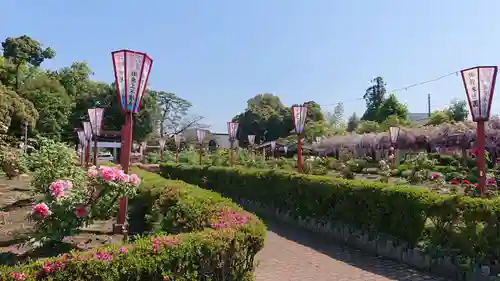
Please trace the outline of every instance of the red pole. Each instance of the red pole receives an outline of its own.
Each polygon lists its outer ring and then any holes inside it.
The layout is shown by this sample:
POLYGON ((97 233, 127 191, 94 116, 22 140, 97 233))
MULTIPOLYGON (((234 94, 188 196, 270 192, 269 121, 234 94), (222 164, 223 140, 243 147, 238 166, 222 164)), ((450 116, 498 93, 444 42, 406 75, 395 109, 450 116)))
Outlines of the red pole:
POLYGON ((83 145, 80 152, 80 166, 83 167, 84 165, 85 158, 84 157, 85 151, 83 147, 83 145))
POLYGON ((477 138, 478 153, 476 157, 477 164, 478 170, 478 191, 482 197, 485 193, 486 178, 485 159, 485 128, 484 121, 477 121, 477 138))
POLYGON ((202 163, 202 153, 203 147, 201 143, 200 142, 199 153, 199 164, 201 167, 202 163))
POLYGON ((231 152, 230 159, 230 165, 233 166, 234 166, 235 159, 233 158, 235 157, 234 150, 234 141, 230 141, 230 151, 231 149, 230 154, 231 152))
POLYGON ((89 168, 90 160, 90 145, 91 141, 89 140, 88 139, 85 151, 86 164, 86 168, 89 168))
POLYGON ((97 140, 97 136, 94 136, 94 164, 97 168, 98 164, 98 149, 97 144, 98 144, 97 140))
MULTIPOLYGON (((132 143, 132 128, 133 122, 132 113, 127 112, 125 115, 125 124, 122 131, 122 136, 123 146, 121 150, 120 161, 121 166, 124 172, 127 173, 129 172, 130 155, 132 143)), ((125 197, 120 198, 119 211, 117 218, 117 222, 114 227, 114 234, 122 234, 125 230, 125 224, 127 208, 127 198, 125 197)))
POLYGON ((301 134, 298 134, 297 154, 297 164, 298 172, 301 173, 302 171, 302 141, 301 134))

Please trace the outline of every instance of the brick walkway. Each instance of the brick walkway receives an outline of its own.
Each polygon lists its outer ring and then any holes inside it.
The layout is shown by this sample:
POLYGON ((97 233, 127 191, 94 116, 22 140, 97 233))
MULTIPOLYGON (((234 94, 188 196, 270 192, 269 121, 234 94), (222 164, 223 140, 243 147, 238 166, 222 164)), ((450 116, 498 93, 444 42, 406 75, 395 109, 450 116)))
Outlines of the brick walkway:
POLYGON ((398 263, 368 255, 352 249, 345 248, 327 241, 325 237, 318 237, 304 230, 295 229, 280 223, 267 223, 269 229, 266 241, 266 245, 257 257, 256 281, 384 281, 395 280, 399 281, 406 280, 419 281, 423 280, 434 281, 450 281, 443 278, 435 277, 416 271, 398 263))

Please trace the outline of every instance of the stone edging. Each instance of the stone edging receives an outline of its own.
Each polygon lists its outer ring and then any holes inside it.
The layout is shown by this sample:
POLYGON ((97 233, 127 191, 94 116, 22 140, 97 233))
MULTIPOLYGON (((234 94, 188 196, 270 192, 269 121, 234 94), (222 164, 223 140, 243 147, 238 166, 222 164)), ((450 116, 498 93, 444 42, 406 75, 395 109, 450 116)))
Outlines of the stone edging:
POLYGON ((420 250, 411 248, 405 243, 398 243, 388 238, 373 238, 361 231, 353 229, 341 223, 322 223, 313 218, 300 218, 296 219, 291 216, 289 212, 285 212, 278 209, 269 207, 254 201, 241 199, 237 202, 249 210, 258 213, 272 217, 284 222, 290 223, 317 233, 326 235, 340 242, 359 249, 363 251, 403 263, 420 270, 426 271, 439 276, 451 278, 458 281, 485 281, 500 280, 500 277, 489 276, 491 271, 490 266, 482 266, 467 272, 456 264, 451 257, 438 258, 434 258, 420 250))

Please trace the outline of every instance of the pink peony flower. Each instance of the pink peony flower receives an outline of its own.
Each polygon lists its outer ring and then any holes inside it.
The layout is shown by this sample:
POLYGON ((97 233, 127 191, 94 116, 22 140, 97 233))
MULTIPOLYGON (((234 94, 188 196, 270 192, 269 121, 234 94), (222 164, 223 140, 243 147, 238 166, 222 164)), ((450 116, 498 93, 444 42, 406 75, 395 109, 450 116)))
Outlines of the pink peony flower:
POLYGON ((122 170, 118 170, 116 174, 116 179, 119 183, 120 182, 126 183, 130 181, 130 176, 127 174, 122 170))
POLYGON ((52 183, 49 187, 51 194, 51 196, 55 198, 56 200, 62 197, 66 196, 65 192, 73 187, 73 183, 71 181, 65 180, 57 180, 52 183))
POLYGON ((130 183, 137 186, 139 185, 141 181, 139 177, 140 176, 138 176, 135 174, 131 174, 130 177, 130 183))
POLYGON ((98 175, 98 170, 94 168, 90 168, 88 171, 88 177, 93 178, 97 177, 98 175))
POLYGON ((36 204, 33 208, 33 214, 37 215, 43 218, 47 217, 50 213, 49 207, 44 203, 38 203, 40 204, 36 204))
POLYGON ((116 170, 112 168, 108 167, 101 167, 99 171, 102 178, 107 181, 113 181, 115 180, 117 175, 116 174, 116 170))

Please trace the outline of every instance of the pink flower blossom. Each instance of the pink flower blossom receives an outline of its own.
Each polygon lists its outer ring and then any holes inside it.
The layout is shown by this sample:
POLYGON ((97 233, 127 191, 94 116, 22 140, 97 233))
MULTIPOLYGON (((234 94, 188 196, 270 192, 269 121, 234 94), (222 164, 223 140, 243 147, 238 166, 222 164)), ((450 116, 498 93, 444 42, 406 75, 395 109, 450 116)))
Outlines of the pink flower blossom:
POLYGON ((217 229, 236 228, 241 226, 247 223, 251 218, 244 212, 240 212, 231 210, 227 208, 222 208, 219 212, 217 216, 212 221, 210 225, 213 229, 217 229))
POLYGON ((100 175, 104 180, 109 181, 114 181, 116 178, 117 174, 115 169, 108 167, 101 167, 99 171, 100 175))
POLYGON ((127 249, 123 247, 122 247, 119 249, 120 253, 125 254, 127 251, 127 249))
POLYGON ((33 214, 37 215, 43 218, 47 217, 50 213, 49 207, 44 203, 38 203, 40 204, 36 204, 33 208, 33 214))
POLYGON ((97 177, 99 173, 97 169, 93 168, 90 168, 88 171, 88 177, 92 178, 96 178, 97 177))
POLYGON ((432 180, 436 180, 440 178, 440 174, 434 173, 436 174, 432 174, 431 177, 432 180))
POLYGON ((127 183, 130 181, 130 176, 121 170, 118 170, 116 174, 116 179, 118 182, 127 183))
POLYGON ((60 261, 54 261, 52 262, 47 262, 42 265, 42 271, 46 273, 50 273, 61 270, 62 269, 66 266, 66 264, 60 261))
POLYGON ((65 180, 58 180, 54 182, 49 186, 49 187, 51 194, 51 196, 55 198, 56 200, 67 195, 64 193, 69 190, 73 187, 73 183, 71 181, 65 180))
POLYGON ((490 185, 496 185, 497 183, 495 179, 489 179, 488 181, 487 179, 487 184, 490 185))
POLYGON ((11 277, 14 278, 15 281, 24 281, 25 279, 25 274, 23 273, 13 272, 12 274, 11 272, 11 277))
POLYGON ((106 261, 110 261, 113 258, 111 254, 107 252, 103 251, 104 252, 98 252, 95 254, 95 258, 98 260, 106 261))
POLYGON ((131 174, 130 177, 130 183, 137 186, 139 185, 141 181, 139 177, 135 174, 131 174))

